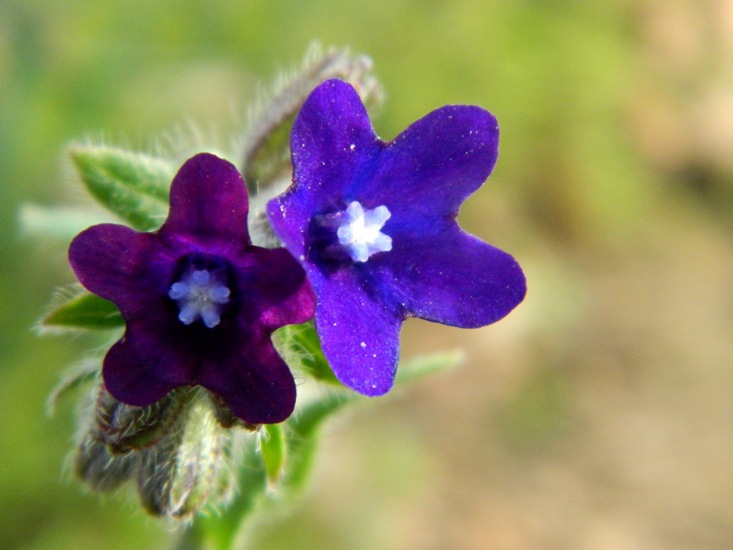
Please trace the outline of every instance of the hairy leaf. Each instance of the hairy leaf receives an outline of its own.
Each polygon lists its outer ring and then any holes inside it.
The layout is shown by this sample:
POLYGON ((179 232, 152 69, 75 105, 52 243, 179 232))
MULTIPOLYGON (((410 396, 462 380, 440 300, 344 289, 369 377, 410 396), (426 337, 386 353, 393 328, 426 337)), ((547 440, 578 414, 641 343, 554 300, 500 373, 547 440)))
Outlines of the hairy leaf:
POLYGON ((169 187, 175 172, 175 167, 166 160, 117 148, 89 145, 75 145, 70 148, 70 154, 82 180, 92 195, 102 204, 137 230, 147 231, 159 228, 167 215, 169 187))

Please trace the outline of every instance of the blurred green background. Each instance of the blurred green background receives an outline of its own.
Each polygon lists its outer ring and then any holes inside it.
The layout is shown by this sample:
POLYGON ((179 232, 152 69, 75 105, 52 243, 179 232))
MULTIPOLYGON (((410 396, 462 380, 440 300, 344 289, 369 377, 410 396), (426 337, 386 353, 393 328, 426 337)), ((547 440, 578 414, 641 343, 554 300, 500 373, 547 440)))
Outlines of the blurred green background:
POLYGON ((124 493, 100 499, 87 493, 64 472, 74 429, 74 405, 66 399, 53 419, 44 415, 44 400, 66 366, 88 350, 85 340, 36 336, 32 328, 54 287, 72 281, 63 246, 18 230, 18 210, 21 203, 64 204, 80 199, 63 156, 66 142, 88 135, 146 150, 159 136, 191 121, 205 133, 224 138, 241 124, 247 101, 282 68, 297 66, 311 39, 370 55, 388 96, 375 127, 386 140, 429 111, 447 103, 479 104, 495 113, 502 128, 500 161, 488 184, 468 201, 459 218, 467 230, 513 253, 526 270, 530 291, 524 304, 499 324, 470 332, 411 320, 404 329, 405 356, 462 345, 469 355, 461 369, 424 381, 404 394, 330 425, 310 493, 291 515, 261 521, 252 548, 431 550, 454 549, 727 549, 733 547, 733 141, 733 0, 450 0, 178 1, 4 0, 0 3, 0 407, 0 548, 29 550, 99 548, 107 550, 167 548, 171 529, 139 512, 134 496, 124 493))

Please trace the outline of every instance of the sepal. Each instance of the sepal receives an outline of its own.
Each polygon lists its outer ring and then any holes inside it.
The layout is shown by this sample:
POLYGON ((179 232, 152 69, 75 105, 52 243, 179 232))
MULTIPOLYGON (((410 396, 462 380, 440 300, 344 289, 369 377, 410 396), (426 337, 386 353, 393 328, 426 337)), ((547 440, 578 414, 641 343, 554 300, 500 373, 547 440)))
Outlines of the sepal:
POLYGON ((133 477, 139 468, 140 460, 138 454, 113 455, 107 446, 94 439, 91 435, 87 435, 79 445, 74 460, 74 471, 78 478, 85 482, 93 491, 102 492, 111 492, 133 477))
POLYGON ((110 395, 102 383, 100 384, 95 403, 95 418, 90 433, 95 440, 107 446, 111 454, 116 455, 153 447, 164 437, 174 429, 190 399, 190 391, 173 391, 148 407, 131 406, 120 402, 110 395))
POLYGON ((268 484, 273 488, 279 482, 283 473, 287 458, 288 445, 284 429, 282 424, 270 424, 264 426, 260 433, 260 450, 268 484))

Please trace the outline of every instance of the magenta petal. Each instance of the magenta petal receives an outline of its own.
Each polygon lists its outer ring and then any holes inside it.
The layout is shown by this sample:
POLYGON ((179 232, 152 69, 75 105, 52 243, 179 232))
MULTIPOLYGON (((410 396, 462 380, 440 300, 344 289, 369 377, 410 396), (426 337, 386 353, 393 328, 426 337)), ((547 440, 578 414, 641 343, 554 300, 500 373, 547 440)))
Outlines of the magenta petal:
POLYGON ((313 315, 315 298, 301 266, 284 250, 269 250, 252 246, 247 231, 248 202, 245 184, 233 165, 210 154, 200 154, 187 161, 172 181, 170 215, 158 232, 139 233, 126 227, 108 224, 89 228, 74 239, 69 254, 71 264, 83 286, 118 305, 127 325, 126 335, 107 352, 102 371, 107 389, 118 401, 143 407, 156 401, 178 386, 202 385, 222 397, 240 418, 251 423, 282 422, 293 412, 296 392, 292 376, 270 341, 270 332, 286 324, 306 322, 313 315))
POLYGON ((234 414, 248 423, 257 424, 278 423, 288 418, 294 409, 296 398, 296 388, 292 375, 284 361, 279 357, 267 334, 263 333, 249 335, 240 345, 232 348, 225 357, 218 353, 202 357, 202 370, 200 384, 222 397, 234 414))
POLYGON ((365 395, 376 396, 384 394, 392 387, 399 357, 399 333, 404 316, 400 309, 390 307, 359 281, 359 275, 351 270, 344 270, 325 278, 311 271, 311 279, 318 296, 315 318, 315 326, 321 341, 323 352, 336 376, 345 385, 365 395))
POLYGON ((526 292, 526 282, 523 272, 512 256, 464 232, 454 223, 447 223, 440 233, 429 235, 401 235, 394 240, 395 246, 390 256, 375 257, 375 268, 379 274, 379 284, 392 292, 395 303, 403 304, 414 316, 444 324, 466 328, 475 328, 493 323, 504 317, 522 301, 526 292))
POLYGON ((379 160, 379 166, 371 177, 358 187, 359 191, 353 194, 358 201, 361 197, 371 207, 383 204, 387 205, 394 219, 415 219, 454 218, 462 202, 482 185, 495 165, 498 153, 498 126, 496 120, 490 113, 476 106, 446 106, 430 113, 411 125, 386 147, 379 160))
POLYGON ((146 406, 158 400, 176 387, 192 383, 197 358, 185 355, 185 346, 175 348, 162 341, 160 332, 150 330, 155 323, 148 322, 138 325, 129 325, 123 338, 113 345, 105 357, 103 367, 103 377, 108 390, 118 401, 135 406, 146 406))
POLYGON ((140 233, 125 226, 113 224, 102 224, 88 228, 73 239, 69 251, 69 259, 71 266, 82 285, 90 291, 106 299, 113 301, 122 311, 124 315, 131 315, 143 308, 146 297, 160 291, 161 280, 168 274, 158 272, 154 259, 161 247, 154 235, 149 233, 140 233))
POLYGON ((171 184, 169 216, 159 232, 164 237, 171 235, 191 237, 200 243, 204 242, 219 241, 241 246, 250 245, 247 226, 248 200, 245 184, 237 169, 230 163, 211 154, 198 154, 187 161, 178 172, 171 184))

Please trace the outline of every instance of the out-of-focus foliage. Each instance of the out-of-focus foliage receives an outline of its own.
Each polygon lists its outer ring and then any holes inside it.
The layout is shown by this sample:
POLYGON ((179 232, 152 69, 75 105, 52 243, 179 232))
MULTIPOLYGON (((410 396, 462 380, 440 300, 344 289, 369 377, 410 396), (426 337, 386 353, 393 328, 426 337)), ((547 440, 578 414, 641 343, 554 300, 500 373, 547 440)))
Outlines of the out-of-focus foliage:
MULTIPOLYGON (((44 401, 66 367, 95 347, 95 340, 38 338, 31 330, 53 287, 73 281, 65 260, 65 243, 18 231, 17 216, 34 217, 28 202, 54 207, 85 201, 64 153, 69 142, 81 138, 186 157, 201 141, 226 143, 246 126, 244 107, 276 73, 275 68, 296 65, 312 38, 370 54, 387 95, 376 129, 385 140, 430 110, 448 103, 478 103, 498 116, 502 131, 500 161, 488 184, 463 207, 462 226, 515 255, 526 270, 530 292, 523 306, 500 324, 475 331, 459 331, 415 321, 404 330, 404 355, 462 346, 468 358, 462 368, 424 380, 384 406, 365 408, 327 431, 316 478, 304 504, 274 530, 263 520, 252 542, 253 548, 346 548, 350 549, 609 548, 728 548, 733 546, 733 420, 733 251, 730 223, 733 201, 733 1, 600 0, 596 2, 505 0, 248 1, 92 2, 88 0, 6 0, 0 3, 0 252, 0 397, 4 413, 0 417, 0 547, 11 549, 159 549, 171 541, 168 529, 137 512, 125 492, 101 501, 67 480, 63 464, 70 448, 74 412, 69 400, 62 400, 53 419, 43 416, 44 401)), ((66 210, 57 212, 63 229, 75 222, 66 210)))

